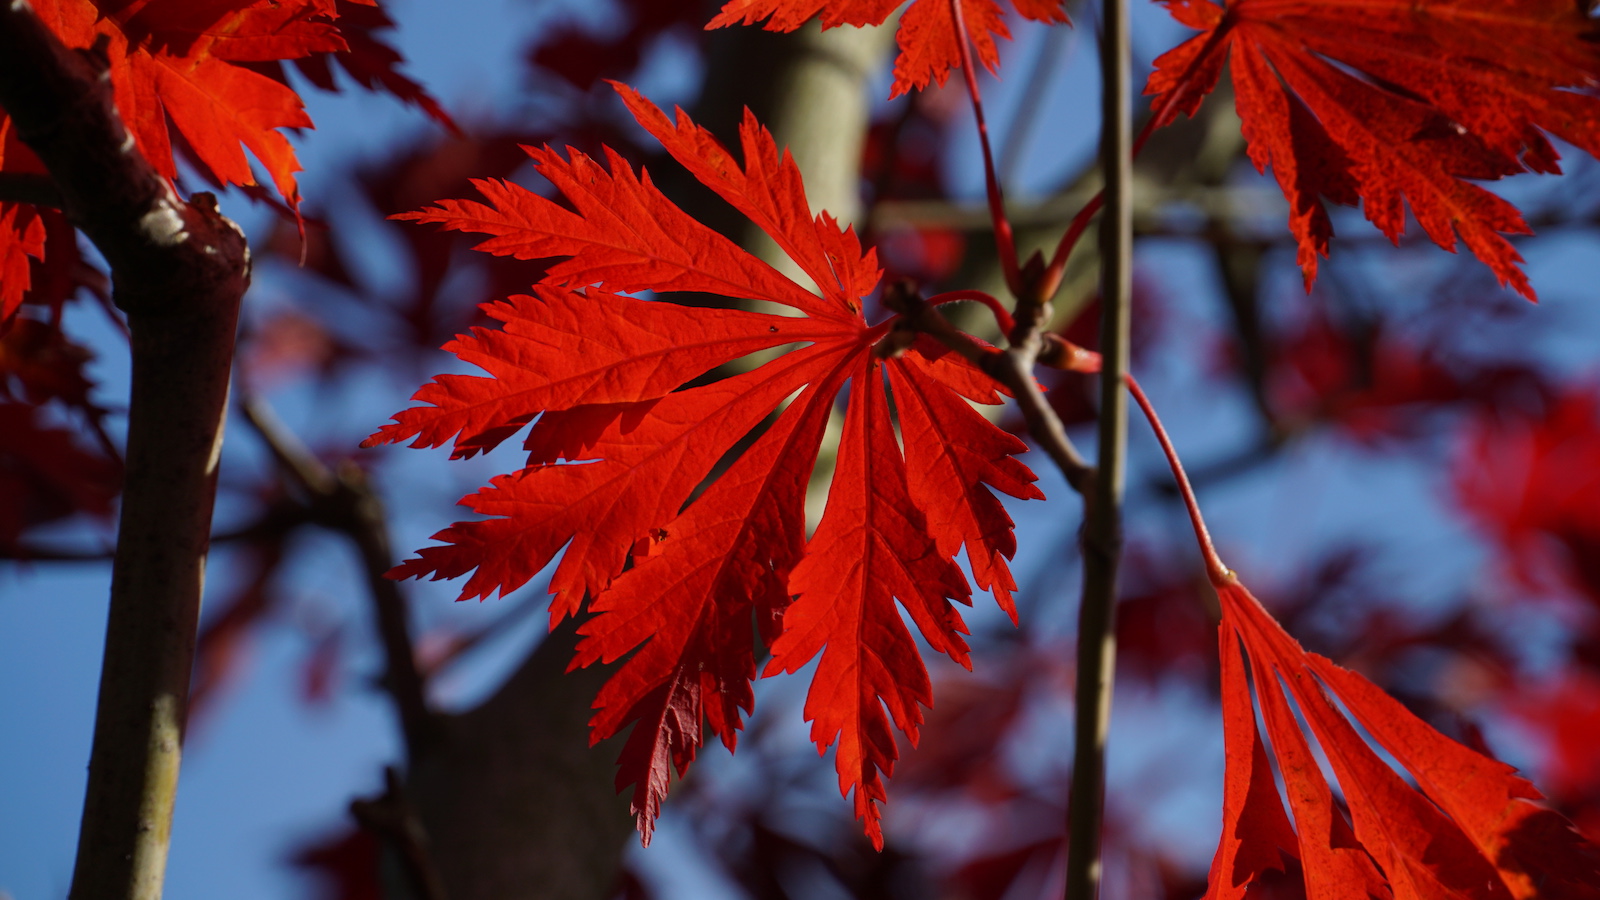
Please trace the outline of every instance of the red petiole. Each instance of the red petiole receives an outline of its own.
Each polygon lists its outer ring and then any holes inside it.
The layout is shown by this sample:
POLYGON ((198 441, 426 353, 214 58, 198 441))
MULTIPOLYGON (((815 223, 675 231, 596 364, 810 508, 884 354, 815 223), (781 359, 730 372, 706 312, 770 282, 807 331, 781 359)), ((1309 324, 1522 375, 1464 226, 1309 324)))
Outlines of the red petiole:
POLYGON ((971 301, 981 303, 992 312, 1002 333, 1009 335, 1016 325, 1010 312, 1005 309, 998 299, 983 291, 963 289, 938 294, 928 298, 927 302, 931 307, 959 301, 971 301))
POLYGON ((1134 377, 1130 374, 1125 376, 1125 382, 1131 395, 1143 412, 1158 440, 1166 457, 1186 506, 1200 550, 1205 560, 1209 576, 1213 583, 1222 583, 1232 578, 1232 573, 1220 559, 1203 518, 1194 491, 1179 457, 1153 406, 1134 377))
POLYGON ((997 175, 980 94, 976 78, 975 61, 970 47, 961 0, 950 0, 963 72, 975 115, 983 155, 987 197, 999 256, 1008 288, 1015 294, 1022 294, 1022 281, 1018 266, 1013 230, 1005 213, 1002 192, 997 175))

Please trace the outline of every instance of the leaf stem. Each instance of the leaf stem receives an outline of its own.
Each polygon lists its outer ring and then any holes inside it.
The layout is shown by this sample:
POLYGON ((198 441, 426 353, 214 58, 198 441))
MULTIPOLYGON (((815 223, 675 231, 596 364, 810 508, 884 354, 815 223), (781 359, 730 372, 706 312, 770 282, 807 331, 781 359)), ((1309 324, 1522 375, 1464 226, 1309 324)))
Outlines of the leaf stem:
MULTIPOLYGON (((1100 211, 1105 201, 1105 189, 1101 188, 1073 218, 1055 250, 1041 280, 1045 296, 1053 295, 1060 282, 1068 259, 1094 215, 1100 211)), ((1142 150, 1150 137, 1163 121, 1167 119, 1180 96, 1180 92, 1171 92, 1161 108, 1146 121, 1133 143, 1131 156, 1136 157, 1142 150)))
POLYGON ((1153 406, 1131 373, 1124 376, 1126 386, 1151 426, 1166 457, 1186 506, 1197 541, 1207 566, 1209 576, 1214 583, 1219 583, 1229 578, 1229 569, 1220 559, 1201 513, 1195 493, 1181 461, 1153 406))
POLYGON ((966 300, 980 303, 990 310, 994 316, 1002 334, 1010 334, 1015 327, 1015 321, 1012 316, 996 298, 984 291, 963 289, 937 294, 927 299, 926 303, 931 306, 935 306, 966 300))
POLYGON ((1127 0, 1103 0, 1101 47, 1102 91, 1101 163, 1105 178, 1101 239, 1101 375, 1097 477, 1088 499, 1082 539, 1084 575, 1078 627, 1074 752, 1068 816, 1068 846, 1065 897, 1069 900, 1096 900, 1101 882, 1101 839, 1104 814, 1105 750, 1109 724, 1115 653, 1115 604, 1122 543, 1122 502, 1125 480, 1127 403, 1122 388, 1129 352, 1132 223, 1131 54, 1127 0))
POLYGON ((949 0, 951 8, 962 65, 962 70, 975 115, 984 164, 987 199, 993 224, 997 248, 1007 287, 1020 298, 1026 293, 1018 264, 1013 230, 1005 212, 1001 187, 998 178, 975 71, 975 62, 970 46, 961 0, 949 0))

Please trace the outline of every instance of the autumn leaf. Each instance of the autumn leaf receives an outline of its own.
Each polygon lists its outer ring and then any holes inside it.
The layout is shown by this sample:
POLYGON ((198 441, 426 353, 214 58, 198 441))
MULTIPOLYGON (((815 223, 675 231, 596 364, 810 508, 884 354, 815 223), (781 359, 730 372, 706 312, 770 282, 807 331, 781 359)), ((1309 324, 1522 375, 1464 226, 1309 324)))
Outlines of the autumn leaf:
MULTIPOLYGON (((913 0, 900 18, 897 34, 899 53, 895 63, 891 99, 914 89, 923 90, 931 83, 943 86, 951 70, 962 65, 955 12, 959 6, 967 37, 977 57, 994 74, 1000 60, 996 38, 1010 39, 1005 14, 997 0, 913 0)), ((795 31, 812 18, 819 16, 824 29, 847 25, 859 27, 880 25, 902 5, 902 0, 728 0, 707 28, 763 22, 766 30, 786 32, 795 31)), ((1068 23, 1065 0, 1010 0, 1016 11, 1028 19, 1049 23, 1068 23)))
POLYGON ((965 627, 952 601, 969 602, 970 586, 953 558, 964 545, 979 583, 1011 611, 1012 524, 990 490, 1041 498, 1028 469, 1011 456, 1025 447, 972 410, 967 401, 999 402, 987 376, 936 344, 916 343, 902 359, 881 360, 874 349, 893 322, 868 325, 861 304, 881 279, 875 255, 825 213, 811 214, 797 167, 747 111, 741 130, 741 161, 680 111, 675 122, 627 86, 616 87, 635 118, 693 175, 760 226, 815 283, 804 288, 681 211, 609 148, 604 166, 581 152, 526 148, 567 206, 505 181, 474 182, 488 202, 452 200, 396 217, 489 236, 477 249, 520 259, 555 259, 541 284, 486 310, 504 326, 460 336, 446 347, 488 375, 439 375, 365 445, 406 441, 467 456, 495 447, 529 424, 527 463, 462 501, 486 519, 455 523, 391 576, 443 578, 468 575, 462 599, 516 590, 562 555, 551 576, 552 623, 590 604, 573 666, 628 659, 600 691, 590 733, 597 742, 635 723, 619 762, 618 789, 634 785, 633 806, 646 842, 674 771, 683 774, 703 740, 703 723, 731 749, 753 698, 756 635, 773 650, 767 672, 794 671, 821 655, 805 708, 819 750, 835 744, 840 785, 875 843, 882 844, 878 805, 897 753, 890 722, 916 741, 922 707, 933 703, 927 673, 897 603, 933 648, 966 663, 965 627), (849 397, 837 466, 824 513, 809 542, 805 534, 805 492, 836 396, 848 383, 849 397), (786 306, 802 315, 695 307, 625 296, 641 291, 707 293, 786 306), (704 383, 703 375, 731 360, 785 346, 790 350, 743 374, 704 383), (890 402, 899 409, 904 452, 891 421, 890 402))
POLYGON ((312 2, 267 3, 253 2, 111 4, 106 12, 87 0, 46 0, 35 5, 38 15, 69 47, 86 47, 103 38, 116 107, 142 151, 159 173, 173 179, 177 175, 171 123, 202 174, 217 184, 252 185, 256 180, 243 151, 247 147, 262 165, 277 191, 292 204, 299 200, 293 176, 298 167, 293 150, 278 129, 311 127, 298 96, 289 86, 236 63, 291 58, 345 47, 325 12, 312 2))
POLYGON ((1362 676, 1302 650, 1231 573, 1212 578, 1221 602, 1220 648, 1227 766, 1222 839, 1212 867, 1208 900, 1245 897, 1252 883, 1273 870, 1288 873, 1295 862, 1303 872, 1307 897, 1347 898, 1600 898, 1600 851, 1585 841, 1564 817, 1536 803, 1542 795, 1511 768, 1441 735, 1362 676), (1295 714, 1297 708, 1337 778, 1348 812, 1340 809, 1295 714), (1256 719, 1252 688, 1285 792, 1279 796, 1256 719), (1357 725, 1413 778, 1415 788, 1377 754, 1357 725), (1284 797, 1294 824, 1285 816, 1284 797))
MULTIPOLYGON (((0 326, 10 319, 32 286, 30 259, 43 260, 45 252, 46 229, 37 209, 30 204, 0 203, 0 326)), ((17 139, 10 119, 0 109, 0 171, 39 174, 42 169, 33 153, 17 139)))
POLYGON ((1561 815, 1536 803, 1543 796, 1512 768, 1443 736, 1365 678, 1301 648, 1249 592, 1217 554, 1187 475, 1148 397, 1132 376, 1124 380, 1155 432, 1181 491, 1220 609, 1219 650, 1226 767, 1222 832, 1209 876, 1206 900, 1241 900, 1299 880, 1312 900, 1445 900, 1600 899, 1600 853, 1561 815), (1318 749, 1335 776, 1343 801, 1342 808, 1319 763, 1318 749), (1371 745, 1385 750, 1414 781, 1408 783, 1371 745), (1282 780, 1281 796, 1272 768, 1282 780))
POLYGON ((1406 205, 1436 245, 1453 252, 1458 237, 1501 281, 1534 300, 1517 251, 1504 236, 1531 233, 1520 213, 1508 202, 1473 183, 1523 172, 1558 173, 1558 155, 1545 133, 1600 155, 1600 61, 1594 22, 1571 0, 1449 0, 1420 4, 1404 0, 1235 0, 1225 8, 1207 0, 1164 0, 1177 21, 1204 32, 1160 57, 1144 92, 1157 96, 1158 125, 1193 112, 1216 84, 1225 64, 1231 65, 1237 107, 1251 158, 1259 172, 1271 167, 1290 205, 1290 223, 1308 288, 1334 231, 1324 202, 1363 207, 1367 218, 1395 243, 1404 231, 1406 205))
POLYGON ((398 70, 404 59, 379 33, 394 28, 394 22, 376 0, 339 0, 333 5, 339 34, 346 44, 345 49, 293 57, 296 67, 318 88, 331 92, 339 91, 333 70, 335 65, 366 90, 385 92, 404 102, 419 107, 423 112, 458 136, 461 130, 436 99, 420 84, 398 70))
POLYGON ((31 284, 31 259, 42 260, 45 254, 45 227, 34 207, 27 204, 0 204, 0 324, 10 318, 23 301, 31 284))

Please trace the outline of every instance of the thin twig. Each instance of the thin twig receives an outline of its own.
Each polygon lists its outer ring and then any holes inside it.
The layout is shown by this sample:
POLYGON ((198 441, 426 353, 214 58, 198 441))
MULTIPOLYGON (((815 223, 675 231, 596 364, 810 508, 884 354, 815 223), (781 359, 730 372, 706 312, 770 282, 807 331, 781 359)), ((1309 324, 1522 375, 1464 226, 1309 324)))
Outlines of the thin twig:
POLYGON ((1030 433, 1056 464, 1068 482, 1080 495, 1089 496, 1097 479, 1095 467, 1088 464, 1076 450, 1054 410, 1049 406, 1031 373, 1032 366, 1026 363, 1024 354, 1008 351, 994 356, 984 370, 1012 390, 1030 433))
POLYGON ((98 549, 56 548, 23 543, 0 547, 0 558, 21 563, 100 563, 112 561, 115 553, 114 547, 98 549))
POLYGON ((343 532, 358 546, 387 663, 381 684, 395 702, 408 748, 414 757, 417 750, 436 735, 438 721, 427 701, 425 679, 417 664, 404 598, 397 583, 384 575, 394 564, 387 521, 380 501, 360 470, 352 465, 343 466, 336 472, 327 467, 286 427, 262 398, 253 395, 240 404, 246 417, 282 467, 307 495, 312 521, 343 532))
POLYGON ((1132 210, 1132 155, 1130 93, 1131 46, 1126 0, 1105 0, 1103 5, 1101 55, 1103 83, 1101 161, 1105 177, 1105 208, 1100 225, 1102 318, 1099 348, 1102 358, 1098 475, 1088 502, 1083 535, 1084 583, 1079 616, 1074 751, 1068 818, 1068 854, 1065 896, 1068 900, 1096 900, 1102 871, 1100 851, 1104 808, 1106 738, 1108 733, 1115 652, 1115 605, 1122 540, 1121 506, 1125 480, 1127 405, 1122 389, 1128 360, 1131 277, 1132 210))
MULTIPOLYGON (((295 528, 312 520, 306 508, 297 502, 274 503, 249 524, 232 530, 214 533, 208 543, 213 546, 278 538, 295 528)), ((115 554, 115 548, 83 548, 55 547, 22 542, 8 546, 0 546, 0 560, 16 561, 22 563, 101 563, 111 561, 115 554)))

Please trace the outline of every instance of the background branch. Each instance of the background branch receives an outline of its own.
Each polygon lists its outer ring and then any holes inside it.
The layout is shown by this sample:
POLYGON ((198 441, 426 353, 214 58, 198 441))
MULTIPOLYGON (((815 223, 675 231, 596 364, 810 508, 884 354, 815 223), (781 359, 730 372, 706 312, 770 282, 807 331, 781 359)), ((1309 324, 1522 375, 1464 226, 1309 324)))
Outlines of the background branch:
POLYGON ((241 405, 243 412, 282 468, 307 495, 312 521, 344 533, 358 548, 387 665, 381 683, 395 703, 409 751, 414 755, 422 744, 436 736, 437 721, 427 701, 425 679, 417 665, 405 601, 397 582, 384 576, 394 565, 392 546, 384 507, 359 467, 345 464, 336 473, 323 464, 281 421, 262 398, 251 395, 241 405))

